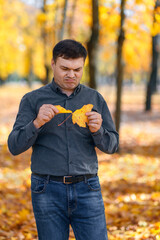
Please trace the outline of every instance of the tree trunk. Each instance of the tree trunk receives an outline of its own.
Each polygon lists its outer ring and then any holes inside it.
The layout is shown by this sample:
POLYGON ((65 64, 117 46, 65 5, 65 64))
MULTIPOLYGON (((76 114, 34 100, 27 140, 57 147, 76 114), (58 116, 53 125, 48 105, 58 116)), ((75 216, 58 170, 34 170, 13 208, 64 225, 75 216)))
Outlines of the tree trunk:
POLYGON ((98 49, 99 35, 99 11, 98 0, 92 0, 92 30, 91 37, 88 43, 87 44, 88 53, 89 61, 89 86, 92 88, 96 89, 97 85, 96 83, 97 67, 98 63, 97 62, 98 49))
POLYGON ((43 82, 44 84, 45 85, 49 83, 49 79, 50 67, 48 64, 45 64, 45 68, 46 76, 43 82))
POLYGON ((123 75, 123 70, 122 55, 123 45, 125 38, 124 26, 125 16, 124 12, 125 6, 125 0, 121 0, 121 16, 120 31, 118 39, 117 52, 117 63, 116 67, 117 73, 117 92, 116 107, 115 122, 116 126, 116 130, 119 132, 120 127, 121 113, 121 99, 122 93, 123 75))
POLYGON ((56 5, 55 10, 55 15, 53 20, 54 22, 54 30, 53 28, 54 34, 54 40, 53 38, 54 43, 57 43, 59 39, 58 24, 58 17, 59 7, 58 0, 55 0, 56 5))
POLYGON ((74 16, 76 7, 77 0, 73 0, 72 9, 71 11, 71 15, 69 19, 68 26, 68 37, 71 38, 72 38, 73 32, 73 28, 72 28, 74 20, 74 16))
POLYGON ((152 68, 149 81, 147 85, 146 99, 145 108, 146 111, 150 111, 151 109, 151 105, 152 95, 156 90, 157 86, 156 82, 157 84, 157 77, 158 65, 157 67, 158 63, 158 53, 156 49, 157 47, 157 42, 158 36, 154 36, 156 37, 152 37, 152 68))
POLYGON ((30 88, 32 87, 33 79, 34 81, 33 72, 33 60, 32 59, 33 51, 31 47, 28 49, 28 54, 27 55, 29 62, 29 71, 28 75, 26 79, 29 89, 30 88))
POLYGON ((59 35, 59 40, 62 40, 64 37, 65 24, 66 20, 66 16, 68 3, 68 0, 65 0, 64 5, 63 13, 63 17, 61 29, 59 35))
MULTIPOLYGON (((152 37, 152 67, 150 76, 149 81, 147 85, 146 98, 145 107, 145 111, 150 111, 152 108, 152 104, 151 104, 153 92, 154 94, 157 90, 157 81, 158 63, 158 48, 157 50, 158 42, 158 35, 152 37)), ((159 5, 160 7, 160 1, 158 0, 157 1, 155 5, 155 10, 159 5)), ((155 21, 155 17, 154 15, 153 22, 155 21)))
MULTIPOLYGON (((48 36, 45 30, 45 27, 46 23, 44 23, 42 27, 42 35, 44 50, 44 57, 45 71, 46 75, 45 73, 45 78, 43 80, 43 84, 45 85, 49 83, 49 75, 50 65, 48 65, 47 60, 47 47, 48 43, 47 38, 48 36)), ((42 9, 43 13, 46 13, 46 4, 47 0, 43 0, 43 5, 42 9)))
POLYGON ((5 81, 1 78, 1 75, 0 78, 0 86, 2 86, 3 85, 5 81))

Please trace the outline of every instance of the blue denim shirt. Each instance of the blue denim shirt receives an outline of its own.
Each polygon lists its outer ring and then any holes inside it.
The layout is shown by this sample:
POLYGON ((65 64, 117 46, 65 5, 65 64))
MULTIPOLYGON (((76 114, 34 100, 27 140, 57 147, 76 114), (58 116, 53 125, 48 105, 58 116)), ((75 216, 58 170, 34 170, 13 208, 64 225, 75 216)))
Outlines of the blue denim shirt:
POLYGON ((70 97, 63 93, 53 79, 52 83, 35 90, 24 95, 21 101, 19 109, 13 129, 9 136, 8 141, 9 150, 13 155, 17 155, 32 147, 31 168, 32 171, 40 174, 48 174, 57 176, 91 174, 97 173, 98 169, 97 155, 96 154, 95 147, 106 153, 112 154, 118 149, 118 140, 119 138, 106 103, 102 96, 95 90, 80 84, 77 87, 70 97), (58 114, 49 122, 38 129, 35 128, 33 121, 36 117, 40 107, 44 104, 60 105, 65 108, 74 111, 81 108, 84 105, 89 104, 93 104, 93 111, 96 111, 102 115, 103 122, 101 128, 96 133, 91 133, 88 127, 84 128, 72 123, 72 116, 60 126, 58 126, 69 114, 58 114))

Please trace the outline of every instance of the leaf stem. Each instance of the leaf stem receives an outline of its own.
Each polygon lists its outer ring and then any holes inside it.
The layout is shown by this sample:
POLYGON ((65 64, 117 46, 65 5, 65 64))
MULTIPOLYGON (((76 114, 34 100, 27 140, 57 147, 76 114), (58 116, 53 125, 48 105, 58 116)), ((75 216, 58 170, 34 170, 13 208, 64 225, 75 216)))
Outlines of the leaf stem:
POLYGON ((57 125, 60 126, 66 121, 67 121, 67 120, 72 114, 72 113, 61 123, 57 125))

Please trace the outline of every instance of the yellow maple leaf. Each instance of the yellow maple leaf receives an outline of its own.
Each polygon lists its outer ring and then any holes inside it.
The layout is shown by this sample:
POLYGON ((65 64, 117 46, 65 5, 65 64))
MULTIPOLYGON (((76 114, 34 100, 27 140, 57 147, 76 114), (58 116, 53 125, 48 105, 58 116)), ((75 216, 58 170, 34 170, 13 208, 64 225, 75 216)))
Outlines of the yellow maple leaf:
POLYGON ((59 113, 57 114, 64 113, 72 113, 72 111, 71 110, 67 110, 59 105, 55 105, 55 106, 59 111, 59 113))
POLYGON ((26 209, 21 209, 23 210, 19 211, 18 215, 19 213, 19 220, 22 221, 26 220, 29 215, 29 211, 26 209))
POLYGON ((81 127, 86 127, 86 123, 88 123, 88 119, 86 115, 85 115, 86 113, 91 111, 93 107, 93 105, 91 104, 86 104, 88 105, 84 105, 81 109, 77 109, 72 115, 72 120, 74 125, 76 123, 81 127))

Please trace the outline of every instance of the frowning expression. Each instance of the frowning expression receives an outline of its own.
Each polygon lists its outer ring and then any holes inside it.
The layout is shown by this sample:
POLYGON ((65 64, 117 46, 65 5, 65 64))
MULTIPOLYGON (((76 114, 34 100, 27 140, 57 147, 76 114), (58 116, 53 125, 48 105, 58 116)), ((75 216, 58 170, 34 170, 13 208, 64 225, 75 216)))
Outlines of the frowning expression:
POLYGON ((84 60, 81 56, 81 58, 73 59, 65 59, 61 57, 58 57, 56 61, 52 60, 51 64, 54 74, 54 80, 60 87, 62 91, 68 95, 70 95, 74 90, 80 82, 80 81, 82 77, 84 64, 84 60))

